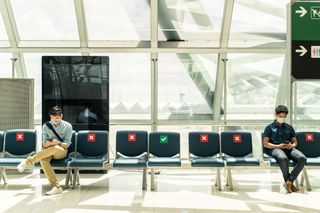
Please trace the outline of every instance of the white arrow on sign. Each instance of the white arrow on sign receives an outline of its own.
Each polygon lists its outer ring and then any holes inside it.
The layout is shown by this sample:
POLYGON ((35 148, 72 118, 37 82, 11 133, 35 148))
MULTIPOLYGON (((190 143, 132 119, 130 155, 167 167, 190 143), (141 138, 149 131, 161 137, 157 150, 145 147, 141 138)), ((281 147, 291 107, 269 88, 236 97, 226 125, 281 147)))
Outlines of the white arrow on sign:
POLYGON ((300 56, 304 56, 307 52, 307 50, 302 46, 298 46, 302 49, 296 49, 295 51, 296 53, 300 53, 299 57, 300 56))
POLYGON ((300 8, 299 6, 300 10, 296 10, 295 13, 301 14, 300 15, 299 17, 303 17, 307 12, 307 11, 304 7, 300 6, 300 8))

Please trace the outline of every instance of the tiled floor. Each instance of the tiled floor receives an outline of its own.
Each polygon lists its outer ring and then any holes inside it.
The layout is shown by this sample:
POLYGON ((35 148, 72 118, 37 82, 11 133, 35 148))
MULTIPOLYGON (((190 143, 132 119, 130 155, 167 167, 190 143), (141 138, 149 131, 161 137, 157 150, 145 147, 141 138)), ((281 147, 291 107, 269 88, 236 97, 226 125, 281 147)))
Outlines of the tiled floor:
MULTIPOLYGON (((175 170, 164 170, 157 176, 158 188, 156 192, 150 191, 150 178, 148 174, 148 191, 141 191, 141 173, 136 171, 118 171, 114 170, 106 174, 81 174, 81 188, 65 190, 63 194, 51 196, 44 196, 45 192, 50 188, 45 177, 36 171, 32 174, 25 174, 21 175, 13 174, 8 175, 9 182, 7 186, 0 185, 0 212, 19 212, 23 213, 32 212, 57 212, 61 213, 104 212, 122 213, 133 212, 179 212, 183 213, 192 212, 228 212, 232 213, 251 212, 320 212, 320 170, 309 171, 310 180, 313 188, 310 192, 302 188, 299 193, 286 194, 282 184, 281 173, 276 170, 234 170, 234 191, 229 191, 225 189, 221 191, 211 187, 213 180, 214 174, 204 170, 191 170, 187 171, 175 170)), ((60 181, 64 184, 64 174, 59 174, 60 181)))

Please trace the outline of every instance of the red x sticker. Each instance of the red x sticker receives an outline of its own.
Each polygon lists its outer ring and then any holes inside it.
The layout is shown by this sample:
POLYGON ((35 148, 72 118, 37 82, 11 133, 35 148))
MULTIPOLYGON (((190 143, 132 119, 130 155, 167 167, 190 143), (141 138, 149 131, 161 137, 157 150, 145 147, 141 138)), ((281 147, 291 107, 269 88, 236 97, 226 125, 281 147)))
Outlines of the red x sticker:
POLYGON ((135 142, 136 140, 136 133, 128 133, 128 141, 131 142, 135 142))
POLYGON ((90 142, 95 142, 96 140, 96 134, 92 133, 89 133, 88 136, 87 141, 90 142))
POLYGON ((24 133, 16 133, 16 141, 24 141, 24 133))
POLYGON ((200 134, 200 142, 206 143, 207 141, 208 143, 208 134, 200 134))
POLYGON ((306 142, 314 142, 314 133, 307 133, 306 132, 305 137, 306 142))
POLYGON ((233 143, 241 143, 242 141, 242 139, 240 134, 234 134, 233 137, 233 143))

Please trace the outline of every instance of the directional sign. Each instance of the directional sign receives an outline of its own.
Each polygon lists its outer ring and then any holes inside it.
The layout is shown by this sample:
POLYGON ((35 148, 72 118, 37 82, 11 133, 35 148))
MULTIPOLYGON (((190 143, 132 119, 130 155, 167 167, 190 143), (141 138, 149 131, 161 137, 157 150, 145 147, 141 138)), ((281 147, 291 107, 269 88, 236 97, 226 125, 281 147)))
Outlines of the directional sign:
POLYGON ((320 79, 320 1, 311 1, 307 2, 296 2, 292 4, 291 9, 291 15, 292 43, 291 47, 292 49, 291 54, 292 58, 292 76, 297 79, 320 79))

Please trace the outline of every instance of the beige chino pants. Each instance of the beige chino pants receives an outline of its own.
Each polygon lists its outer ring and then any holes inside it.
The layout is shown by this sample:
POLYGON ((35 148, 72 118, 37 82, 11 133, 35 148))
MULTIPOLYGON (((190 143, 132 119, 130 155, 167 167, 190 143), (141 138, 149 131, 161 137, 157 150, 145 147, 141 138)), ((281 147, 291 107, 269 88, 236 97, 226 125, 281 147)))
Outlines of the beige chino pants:
POLYGON ((55 145, 40 151, 34 155, 27 158, 27 165, 31 165, 39 161, 43 170, 51 185, 56 187, 60 187, 60 185, 56 177, 56 175, 50 163, 51 159, 61 159, 65 158, 67 154, 67 150, 62 147, 58 145, 55 145))

